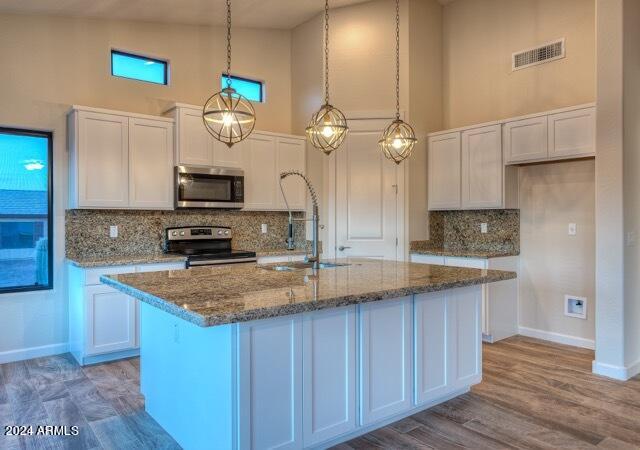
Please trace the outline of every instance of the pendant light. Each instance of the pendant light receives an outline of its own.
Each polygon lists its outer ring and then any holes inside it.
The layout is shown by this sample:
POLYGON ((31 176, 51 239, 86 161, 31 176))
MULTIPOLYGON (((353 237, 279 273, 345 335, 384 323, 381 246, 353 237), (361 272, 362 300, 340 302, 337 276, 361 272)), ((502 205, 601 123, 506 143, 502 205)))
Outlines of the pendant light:
POLYGON ((313 146, 328 155, 342 144, 348 132, 347 120, 341 111, 330 104, 329 99, 329 7, 328 0, 325 0, 325 49, 325 102, 317 112, 312 117, 306 131, 309 140, 313 146))
POLYGON ((391 122, 385 129, 378 143, 385 157, 393 161, 397 164, 410 157, 417 140, 413 128, 402 120, 400 118, 400 108, 399 104, 400 92, 400 58, 399 54, 400 38, 400 33, 399 29, 400 25, 399 0, 396 0, 396 119, 391 122))
POLYGON ((248 137, 254 129, 255 123, 255 112, 253 107, 247 99, 232 88, 231 69, 231 0, 227 0, 227 68, 225 76, 226 80, 226 87, 209 98, 203 108, 203 121, 207 130, 214 138, 230 147, 248 137))

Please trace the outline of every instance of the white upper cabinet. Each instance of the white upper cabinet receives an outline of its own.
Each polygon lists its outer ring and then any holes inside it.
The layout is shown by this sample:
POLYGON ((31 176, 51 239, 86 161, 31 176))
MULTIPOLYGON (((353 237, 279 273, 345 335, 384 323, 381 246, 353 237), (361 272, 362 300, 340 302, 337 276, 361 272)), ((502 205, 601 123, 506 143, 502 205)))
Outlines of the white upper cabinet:
POLYGON ((172 165, 173 141, 173 123, 146 119, 133 118, 129 119, 129 207, 139 208, 173 209, 173 169, 172 165))
MULTIPOLYGON (((241 144, 243 148, 243 166, 245 174, 245 210, 285 210, 286 208, 279 185, 279 175, 282 171, 295 170, 305 173, 306 159, 306 150, 304 138, 291 136, 280 136, 275 134, 262 132, 254 132, 241 144)), ((298 177, 289 177, 283 181, 283 188, 286 194, 291 210, 304 210, 306 206, 306 184, 298 177)))
POLYGON ((73 107, 68 116, 68 127, 70 162, 70 208, 138 208, 169 209, 173 208, 172 183, 173 149, 173 120, 160 117, 148 116, 82 107, 73 107))
MULTIPOLYGON (((295 170, 304 173, 306 164, 305 151, 306 141, 301 139, 285 138, 278 138, 277 149, 277 156, 278 166, 276 176, 276 182, 280 182, 279 176, 281 172, 295 170)), ((282 181, 283 188, 287 196, 287 201, 291 209, 296 210, 303 210, 306 206, 306 196, 307 190, 304 181, 299 177, 288 177, 282 181)), ((277 203, 280 208, 287 209, 278 184, 277 203)))
POLYGON ((460 147, 461 139, 459 131, 453 133, 441 134, 429 137, 428 144, 428 205, 430 210, 439 209, 459 209, 461 205, 461 149, 460 147))
POLYGON ((503 206, 503 176, 504 170, 502 160, 501 125, 494 125, 485 127, 462 131, 462 168, 461 172, 462 186, 462 209, 483 208, 498 208, 503 206))
POLYGON ((276 154, 276 141, 275 137, 258 133, 254 133, 245 140, 244 162, 245 180, 245 209, 262 210, 274 209, 278 202, 279 189, 275 181, 277 167, 276 154))
POLYGON ((128 206, 128 117, 108 114, 81 111, 70 116, 69 125, 70 142, 74 144, 70 150, 70 155, 72 162, 70 169, 72 184, 70 191, 72 195, 71 203, 78 207, 98 207, 119 208, 128 206))
POLYGON ((223 143, 212 138, 214 142, 213 149, 213 165, 217 167, 223 167, 242 168, 243 164, 243 151, 244 147, 243 142, 238 143, 230 147, 223 143))
POLYGON ((553 114, 548 116, 548 144, 549 158, 559 158, 595 155, 595 117, 596 111, 594 107, 553 114))
POLYGON ((202 109, 178 106, 170 111, 169 115, 175 119, 176 123, 176 150, 175 159, 177 165, 191 165, 210 166, 214 164, 214 139, 207 131, 203 122, 202 115, 202 109))
POLYGON ((503 141, 504 147, 505 163, 516 163, 539 160, 547 158, 548 154, 547 145, 547 116, 540 116, 505 123, 503 127, 503 141))

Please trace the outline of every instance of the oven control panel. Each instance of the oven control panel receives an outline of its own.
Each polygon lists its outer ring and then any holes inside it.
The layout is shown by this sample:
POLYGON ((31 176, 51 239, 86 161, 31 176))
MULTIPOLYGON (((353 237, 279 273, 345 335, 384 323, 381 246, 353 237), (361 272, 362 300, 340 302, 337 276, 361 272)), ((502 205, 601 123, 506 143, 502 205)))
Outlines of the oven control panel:
POLYGON ((180 228, 166 228, 166 236, 167 240, 201 240, 224 239, 231 239, 232 237, 231 229, 228 227, 184 227, 180 228))

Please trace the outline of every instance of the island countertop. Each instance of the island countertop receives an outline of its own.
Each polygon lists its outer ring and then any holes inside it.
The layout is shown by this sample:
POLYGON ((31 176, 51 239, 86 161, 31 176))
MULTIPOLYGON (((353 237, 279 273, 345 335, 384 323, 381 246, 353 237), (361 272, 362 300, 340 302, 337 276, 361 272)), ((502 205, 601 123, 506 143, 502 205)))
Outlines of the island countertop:
POLYGON ((516 278, 515 272, 463 268, 403 262, 362 259, 345 259, 333 261, 349 265, 313 271, 309 268, 290 271, 275 271, 266 266, 247 264, 196 267, 184 270, 102 276, 101 282, 178 317, 202 327, 249 321, 348 305, 390 299, 415 294, 494 282, 516 278))

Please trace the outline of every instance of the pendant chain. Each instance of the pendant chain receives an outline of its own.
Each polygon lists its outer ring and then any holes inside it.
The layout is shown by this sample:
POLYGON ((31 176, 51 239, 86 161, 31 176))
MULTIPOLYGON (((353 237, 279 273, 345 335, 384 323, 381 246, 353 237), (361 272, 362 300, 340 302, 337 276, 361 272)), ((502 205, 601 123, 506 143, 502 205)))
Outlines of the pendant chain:
POLYGON ((230 74, 231 64, 231 0, 227 0, 226 5, 227 3, 227 64, 226 79, 227 87, 231 87, 231 78, 230 74))
POLYGON ((400 43, 400 13, 399 0, 396 0, 396 64, 396 119, 400 120, 400 57, 399 53, 400 43))
POLYGON ((325 62, 325 104, 329 104, 329 1, 325 0, 325 62))

